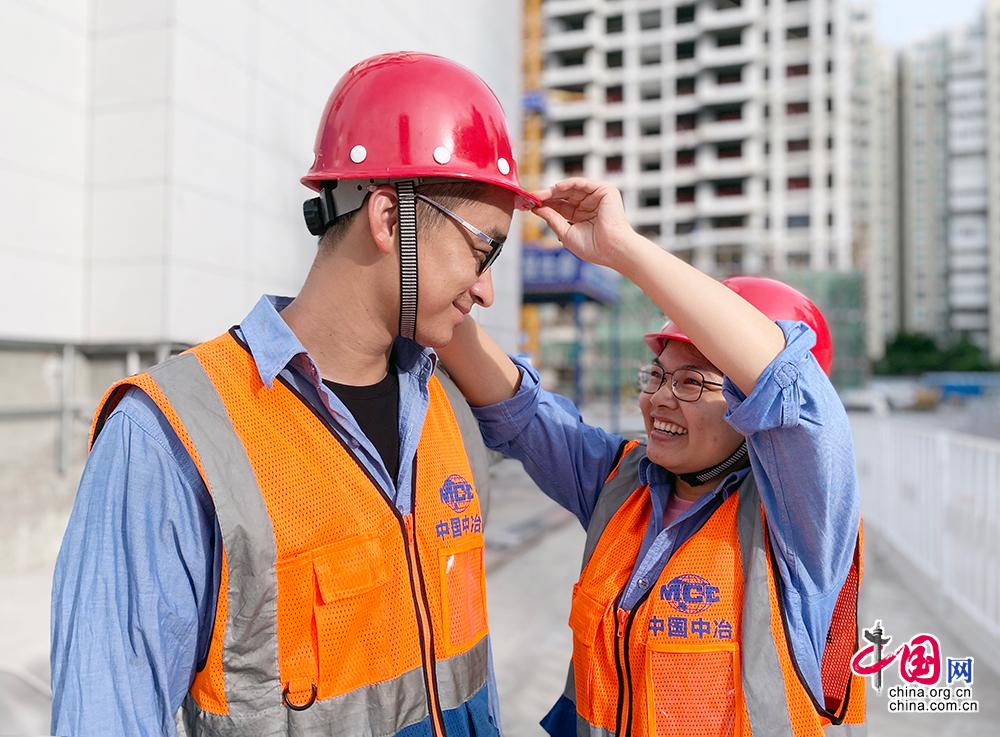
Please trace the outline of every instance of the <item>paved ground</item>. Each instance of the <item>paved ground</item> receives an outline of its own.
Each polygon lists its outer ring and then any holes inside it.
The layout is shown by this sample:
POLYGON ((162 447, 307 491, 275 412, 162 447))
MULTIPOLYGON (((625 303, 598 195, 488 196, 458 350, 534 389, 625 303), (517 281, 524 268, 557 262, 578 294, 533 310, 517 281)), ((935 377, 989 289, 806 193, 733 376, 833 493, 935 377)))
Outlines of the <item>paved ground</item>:
MULTIPOLYGON (((537 723, 562 691, 571 645, 567 622, 570 590, 578 574, 584 535, 577 522, 540 494, 516 463, 505 461, 494 467, 494 480, 488 528, 488 596, 498 682, 503 701, 505 730, 509 737, 536 737, 543 734, 537 723)), ((48 735, 48 606, 51 569, 47 567, 15 576, 0 575, 0 586, 6 595, 0 599, 0 735, 48 735)), ((879 617, 897 644, 922 631, 940 636, 944 655, 959 657, 976 654, 958 643, 947 622, 935 617, 905 586, 907 572, 895 570, 873 532, 867 534, 866 581, 860 617, 866 626, 879 617)), ((873 737, 895 737, 996 735, 1000 716, 1000 676, 976 662, 974 692, 982 709, 978 715, 937 715, 889 714, 886 695, 877 696, 869 689, 869 734, 873 737)), ((894 675, 887 677, 887 686, 899 682, 894 675)))

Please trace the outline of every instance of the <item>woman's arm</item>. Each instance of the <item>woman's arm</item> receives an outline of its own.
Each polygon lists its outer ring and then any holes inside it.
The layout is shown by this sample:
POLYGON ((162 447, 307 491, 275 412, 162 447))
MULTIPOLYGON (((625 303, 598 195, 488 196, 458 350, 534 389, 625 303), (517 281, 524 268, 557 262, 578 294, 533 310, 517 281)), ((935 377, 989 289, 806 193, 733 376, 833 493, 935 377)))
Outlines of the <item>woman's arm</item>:
POLYGON ((572 177, 538 193, 544 205, 533 210, 546 221, 566 248, 582 259, 612 268, 639 286, 693 342, 703 354, 745 393, 751 392, 759 376, 784 347, 783 332, 768 318, 728 288, 635 232, 626 220, 620 193, 613 186, 572 177))

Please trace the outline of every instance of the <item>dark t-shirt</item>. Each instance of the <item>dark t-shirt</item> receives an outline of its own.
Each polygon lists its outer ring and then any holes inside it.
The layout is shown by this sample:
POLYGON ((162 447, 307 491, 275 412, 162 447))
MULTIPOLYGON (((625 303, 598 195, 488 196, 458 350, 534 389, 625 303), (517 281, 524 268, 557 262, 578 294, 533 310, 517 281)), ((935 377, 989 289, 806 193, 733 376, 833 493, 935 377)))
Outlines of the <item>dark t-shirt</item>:
POLYGON ((398 375, 390 368, 385 378, 376 384, 368 386, 351 386, 324 380, 324 384, 340 398, 355 419, 366 436, 373 444, 394 481, 398 478, 399 462, 399 442, 398 419, 399 391, 398 375))

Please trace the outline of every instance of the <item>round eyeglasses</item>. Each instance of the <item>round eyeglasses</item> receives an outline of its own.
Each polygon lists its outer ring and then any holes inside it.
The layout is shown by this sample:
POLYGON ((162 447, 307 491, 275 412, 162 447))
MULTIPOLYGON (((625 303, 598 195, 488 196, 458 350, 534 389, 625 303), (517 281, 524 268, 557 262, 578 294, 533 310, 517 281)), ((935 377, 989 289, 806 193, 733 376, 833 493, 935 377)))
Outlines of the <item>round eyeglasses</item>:
POLYGON ((697 402, 701 397, 706 386, 722 389, 723 383, 706 380, 701 372, 694 369, 681 369, 671 372, 666 371, 661 367, 655 364, 640 369, 638 375, 638 385, 641 392, 648 394, 655 394, 663 385, 667 378, 671 377, 670 386, 672 394, 678 401, 689 402, 697 402))

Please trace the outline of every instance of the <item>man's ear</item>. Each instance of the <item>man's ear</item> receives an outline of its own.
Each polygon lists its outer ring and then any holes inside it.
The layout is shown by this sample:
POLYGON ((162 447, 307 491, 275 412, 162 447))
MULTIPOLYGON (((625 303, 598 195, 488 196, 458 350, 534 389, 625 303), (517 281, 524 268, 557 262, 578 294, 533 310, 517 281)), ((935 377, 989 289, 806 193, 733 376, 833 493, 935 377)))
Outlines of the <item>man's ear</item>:
POLYGON ((371 236, 380 252, 387 254, 395 251, 396 245, 396 231, 398 226, 397 203, 397 196, 393 187, 386 185, 377 187, 370 195, 367 204, 367 213, 371 236))

